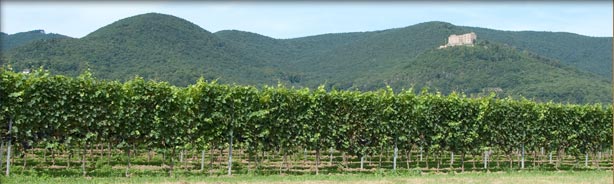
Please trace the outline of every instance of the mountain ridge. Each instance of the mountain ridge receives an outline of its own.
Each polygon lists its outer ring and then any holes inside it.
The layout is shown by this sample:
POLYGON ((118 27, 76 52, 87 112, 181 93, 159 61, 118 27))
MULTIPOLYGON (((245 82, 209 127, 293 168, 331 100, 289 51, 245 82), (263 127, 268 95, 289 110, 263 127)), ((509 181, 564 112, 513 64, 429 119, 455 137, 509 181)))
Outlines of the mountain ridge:
MULTIPOLYGON (((609 101, 609 93, 597 93, 610 90, 606 86, 610 78, 603 77, 604 72, 571 64, 580 56, 558 58, 543 53, 549 49, 561 53, 574 49, 574 45, 559 46, 550 44, 541 44, 539 48, 531 44, 545 41, 533 38, 526 40, 518 33, 507 35, 502 31, 471 27, 457 26, 446 22, 432 21, 399 28, 366 32, 334 33, 287 39, 277 39, 251 32, 235 30, 224 30, 212 33, 186 20, 171 15, 148 13, 118 20, 79 39, 63 39, 41 40, 10 50, 2 56, 0 65, 11 64, 16 70, 42 66, 58 74, 76 75, 89 67, 98 78, 126 80, 138 75, 148 79, 162 80, 181 86, 191 84, 201 76, 208 80, 218 79, 222 82, 255 85, 274 85, 279 82, 295 87, 313 87, 325 83, 328 88, 369 90, 380 88, 388 84, 397 89, 415 86, 430 87, 446 93, 455 90, 478 95, 482 89, 504 84, 502 95, 518 96, 523 95, 541 100, 550 100, 580 102, 598 102, 609 101), (460 34, 468 32, 477 32, 479 44, 492 49, 471 48, 435 49, 440 45, 444 45, 449 34, 460 34), (523 81, 528 84, 515 83, 504 78, 483 76, 485 72, 525 71, 524 76, 517 76, 506 73, 502 76, 523 81), (514 62, 495 63, 505 54, 505 61, 516 59, 517 63, 533 66, 542 70, 514 66, 514 62), (488 68, 461 66, 457 62, 466 62, 467 57, 488 68), (463 78, 465 82, 441 77, 443 71, 463 78), (596 88, 595 92, 585 91, 587 87, 596 88), (522 89, 537 91, 530 93, 523 93, 522 89), (493 48, 501 48, 496 52, 492 52, 493 48), (590 81, 598 81, 593 85, 589 85, 590 81), (450 68, 455 65, 457 71, 450 68)), ((600 54, 583 63, 595 63, 592 67, 602 67, 604 50, 586 50, 590 54, 600 54)), ((569 42, 577 41, 567 35, 562 35, 569 42)), ((601 43, 589 40, 586 47, 601 43)))
POLYGON ((478 37, 507 44, 516 46, 520 49, 527 49, 544 56, 554 58, 560 60, 565 64, 571 65, 581 69, 590 71, 598 74, 606 78, 610 79, 612 73, 610 60, 612 60, 612 37, 594 37, 586 36, 574 33, 560 32, 530 31, 501 31, 484 28, 464 27, 477 33, 478 37), (590 60, 596 60, 602 62, 593 62, 590 60), (585 58, 589 58, 588 62, 585 58))
POLYGON ((35 30, 10 34, 0 32, 0 53, 29 43, 34 41, 41 40, 55 39, 70 38, 70 37, 64 35, 53 33, 45 33, 45 30, 35 30))

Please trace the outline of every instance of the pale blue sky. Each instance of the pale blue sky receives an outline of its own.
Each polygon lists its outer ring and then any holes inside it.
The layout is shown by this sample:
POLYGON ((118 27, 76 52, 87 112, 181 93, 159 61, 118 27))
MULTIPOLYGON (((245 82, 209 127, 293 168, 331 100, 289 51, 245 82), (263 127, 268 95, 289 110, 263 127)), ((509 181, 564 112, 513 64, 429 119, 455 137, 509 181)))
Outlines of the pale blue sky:
POLYGON ((244 2, 201 2, 187 1, 179 2, 161 1, 124 3, 120 2, 27 2, 1 1, 1 31, 10 34, 42 28, 48 32, 57 33, 79 38, 101 27, 123 18, 149 12, 155 12, 169 14, 186 19, 211 32, 230 29, 249 31, 276 38, 293 38, 328 33, 369 31, 403 27, 427 21, 444 21, 457 25, 481 27, 503 30, 526 30, 564 32, 570 32, 590 36, 612 36, 613 18, 611 1, 575 2, 508 2, 492 3, 481 1, 431 3, 427 2, 386 2, 382 3, 370 2, 244 2))

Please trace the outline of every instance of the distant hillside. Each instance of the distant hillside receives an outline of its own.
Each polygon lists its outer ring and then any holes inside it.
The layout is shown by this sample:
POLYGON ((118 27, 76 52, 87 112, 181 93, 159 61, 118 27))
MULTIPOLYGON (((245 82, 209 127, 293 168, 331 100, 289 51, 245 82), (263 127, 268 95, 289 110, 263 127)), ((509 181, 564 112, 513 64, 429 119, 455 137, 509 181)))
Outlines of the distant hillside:
MULTIPOLYGON (((391 76, 385 82, 395 86, 404 86, 413 85, 419 89, 425 87, 445 93, 453 91, 459 91, 474 95, 487 94, 493 90, 501 96, 522 96, 543 101, 554 99, 563 102, 606 102, 610 100, 610 83, 606 80, 598 80, 598 76, 592 73, 581 71, 575 68, 564 65, 555 60, 544 58, 530 52, 520 51, 504 45, 488 43, 484 41, 473 47, 465 46, 429 50, 416 58, 407 61, 404 67, 396 68, 391 76)), ((361 83, 373 83, 369 77, 363 77, 361 83)))
POLYGON ((445 44, 448 34, 460 34, 464 31, 451 24, 442 22, 430 22, 407 27, 382 31, 351 33, 328 34, 291 39, 275 39, 257 34, 238 31, 221 31, 215 34, 226 41, 242 45, 245 50, 253 50, 264 54, 259 55, 272 61, 289 64, 288 68, 298 72, 298 76, 289 76, 294 80, 290 81, 299 86, 316 86, 325 82, 338 84, 338 88, 346 88, 362 86, 353 84, 352 80, 357 77, 375 75, 401 64, 399 58, 412 58, 424 51, 445 44))
POLYGON ((468 30, 474 31, 478 36, 478 38, 507 44, 515 47, 519 49, 525 49, 538 54, 542 56, 557 59, 566 64, 576 67, 580 69, 599 74, 608 80, 611 80, 612 68, 611 64, 612 56, 612 37, 591 37, 570 33, 558 32, 516 31, 502 31, 482 28, 468 27, 462 27, 468 30))
POLYGON ((0 64, 11 64, 15 70, 42 66, 58 74, 76 75, 87 68, 91 69, 96 77, 123 80, 139 75, 145 78, 165 81, 182 86, 192 83, 202 76, 210 80, 219 78, 219 82, 258 85, 273 85, 279 82, 298 87, 313 87, 325 83, 328 88, 370 90, 380 88, 388 84, 397 89, 413 87, 419 88, 426 87, 443 92, 460 91, 473 95, 479 95, 493 89, 501 95, 523 96, 540 100, 552 100, 564 102, 609 102, 609 79, 605 78, 602 71, 611 70, 602 63, 612 54, 602 49, 602 39, 569 34, 533 32, 510 32, 458 26, 443 22, 427 22, 406 27, 379 31, 328 34, 289 39, 276 39, 254 33, 235 30, 228 30, 212 33, 184 19, 164 14, 150 13, 123 19, 101 28, 80 39, 61 39, 39 40, 11 50, 0 57, 0 64), (435 48, 444 44, 449 35, 466 33, 476 31, 480 45, 472 47, 435 48), (573 58, 582 58, 586 65, 574 64, 573 58), (567 39, 569 43, 556 44, 555 39, 567 39), (588 57, 576 57, 584 53, 599 55, 588 57), (584 43, 583 49, 572 43, 584 43), (531 36, 516 36, 524 33, 531 36), (563 56, 554 53, 568 53, 563 56), (534 37, 542 37, 542 41, 534 37))
MULTIPOLYGON (((347 40, 345 44, 326 49, 317 55, 300 58, 294 63, 305 71, 312 75, 316 81, 328 81, 339 83, 339 87, 347 88, 353 86, 363 89, 364 84, 357 84, 351 83, 353 79, 366 76, 375 76, 402 65, 405 60, 413 58, 423 52, 437 47, 446 43, 446 38, 451 34, 458 34, 464 31, 448 23, 436 22, 424 23, 402 28, 371 32, 362 33, 358 36, 347 40)), ((304 37, 296 40, 301 41, 304 37)))
POLYGON ((67 36, 51 33, 46 33, 42 30, 34 30, 32 31, 24 32, 8 35, 10 34, 2 33, 0 35, 0 41, 1 45, 0 48, 0 52, 8 51, 9 50, 13 48, 17 47, 39 40, 45 40, 57 38, 70 38, 67 36))
MULTIPOLYGON (((185 85, 195 82, 198 77, 203 76, 210 80, 217 79, 223 82, 232 82, 254 84, 258 81, 265 81, 264 76, 272 76, 282 73, 278 68, 274 68, 266 61, 251 57, 249 53, 222 41, 218 37, 190 22, 176 17, 162 14, 151 13, 136 16, 120 20, 97 30, 80 39, 50 40, 42 40, 20 48, 8 54, 9 62, 13 62, 15 68, 44 66, 53 72, 72 75, 76 75, 89 67, 97 77, 124 80, 138 75, 145 78, 168 81, 177 85, 185 85)), ((272 83, 277 80, 272 78, 267 82, 272 83)))

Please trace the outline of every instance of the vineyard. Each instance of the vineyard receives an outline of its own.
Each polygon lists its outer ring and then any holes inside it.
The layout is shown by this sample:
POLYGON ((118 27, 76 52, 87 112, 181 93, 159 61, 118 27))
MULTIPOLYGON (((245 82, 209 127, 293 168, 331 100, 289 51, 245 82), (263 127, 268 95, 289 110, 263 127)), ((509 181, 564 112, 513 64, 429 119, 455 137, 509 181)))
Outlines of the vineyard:
POLYGON ((557 169, 566 168, 602 168, 611 166, 612 108, 599 104, 584 105, 551 103, 540 103, 525 99, 497 98, 493 96, 471 98, 461 94, 442 95, 424 90, 418 93, 410 89, 396 92, 389 88, 369 92, 326 90, 322 87, 313 90, 288 88, 280 85, 259 87, 220 84, 201 80, 187 87, 176 87, 164 82, 146 81, 138 77, 125 82, 99 80, 86 73, 74 78, 56 75, 40 70, 27 74, 0 69, 0 162, 8 177, 11 168, 17 161, 22 166, 18 169, 60 170, 78 166, 84 176, 102 167, 125 170, 126 177, 137 171, 131 166, 153 166, 169 176, 178 171, 227 174, 240 173, 289 173, 373 172, 378 169, 393 170, 455 171, 486 170, 496 168, 523 169, 530 166, 557 169))

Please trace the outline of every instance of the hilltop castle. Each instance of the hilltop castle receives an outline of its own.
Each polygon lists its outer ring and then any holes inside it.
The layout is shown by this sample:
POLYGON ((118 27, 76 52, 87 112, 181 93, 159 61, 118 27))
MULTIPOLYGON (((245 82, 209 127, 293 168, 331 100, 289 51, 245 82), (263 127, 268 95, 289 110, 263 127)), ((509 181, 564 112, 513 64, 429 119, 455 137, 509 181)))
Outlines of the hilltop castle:
POLYGON ((473 45, 476 39, 477 39, 477 35, 473 32, 470 32, 470 33, 459 35, 450 35, 448 38, 448 43, 445 45, 440 46, 439 49, 448 47, 464 45, 473 45))

